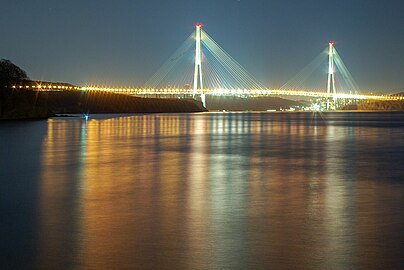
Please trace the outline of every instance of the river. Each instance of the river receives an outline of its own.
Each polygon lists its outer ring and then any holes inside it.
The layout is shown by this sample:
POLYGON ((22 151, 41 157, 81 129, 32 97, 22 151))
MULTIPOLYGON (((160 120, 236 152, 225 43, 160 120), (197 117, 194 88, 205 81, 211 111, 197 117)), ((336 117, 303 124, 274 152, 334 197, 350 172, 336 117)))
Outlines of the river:
POLYGON ((56 118, 40 121, 0 122, 0 269, 404 269, 404 113, 199 113, 193 114, 94 115, 87 121, 81 118, 56 118))

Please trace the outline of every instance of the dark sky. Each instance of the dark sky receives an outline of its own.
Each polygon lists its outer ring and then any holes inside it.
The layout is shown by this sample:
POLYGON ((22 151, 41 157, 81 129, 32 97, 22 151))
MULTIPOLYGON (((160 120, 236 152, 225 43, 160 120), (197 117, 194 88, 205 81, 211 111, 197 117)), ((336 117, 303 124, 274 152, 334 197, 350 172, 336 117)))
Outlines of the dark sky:
POLYGON ((9 59, 27 71, 31 78, 36 79, 70 82, 81 85, 90 84, 125 86, 142 85, 191 33, 196 22, 203 22, 205 30, 231 55, 260 81, 273 87, 278 87, 290 79, 305 66, 326 47, 329 40, 336 40, 336 47, 361 89, 393 91, 404 90, 404 0, 337 0, 333 1, 295 0, 154 0, 80 0, 61 1, 53 0, 2 1, 0 8, 0 58, 9 59))

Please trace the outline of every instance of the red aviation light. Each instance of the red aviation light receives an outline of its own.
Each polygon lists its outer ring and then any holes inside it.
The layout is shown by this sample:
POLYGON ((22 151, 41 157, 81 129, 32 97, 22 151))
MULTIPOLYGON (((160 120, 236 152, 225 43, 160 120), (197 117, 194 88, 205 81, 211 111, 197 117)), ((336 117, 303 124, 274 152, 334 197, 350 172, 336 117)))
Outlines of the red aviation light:
POLYGON ((334 41, 330 41, 329 44, 330 45, 334 45, 336 43, 334 41))
POLYGON ((196 23, 198 24, 195 24, 195 27, 199 28, 197 27, 202 27, 204 25, 200 23, 196 23))

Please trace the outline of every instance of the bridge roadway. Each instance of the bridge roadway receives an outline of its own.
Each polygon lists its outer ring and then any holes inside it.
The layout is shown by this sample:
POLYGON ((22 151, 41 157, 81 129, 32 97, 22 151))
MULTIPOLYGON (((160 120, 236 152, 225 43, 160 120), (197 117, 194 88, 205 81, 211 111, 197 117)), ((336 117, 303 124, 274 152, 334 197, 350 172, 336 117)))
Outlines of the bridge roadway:
MULTIPOLYGON (((266 89, 204 89, 204 94, 208 95, 225 96, 270 96, 274 95, 283 96, 304 96, 306 97, 331 98, 335 97, 332 93, 328 94, 325 92, 318 91, 296 90, 266 89)), ((160 89, 144 88, 106 88, 89 86, 91 87, 83 87, 82 90, 89 91, 104 91, 124 94, 135 95, 193 95, 193 89, 169 88, 160 89)), ((363 100, 367 99, 372 100, 404 100, 404 96, 379 95, 367 94, 352 94, 336 93, 335 96, 338 99, 354 99, 363 100)))
MULTIPOLYGON (((44 85, 24 85, 12 86, 15 88, 31 89, 41 91, 69 91, 73 90, 82 91, 102 91, 122 94, 142 96, 146 96, 150 95, 154 96, 159 95, 193 95, 193 89, 175 88, 162 88, 158 89, 150 88, 115 88, 91 86, 82 87, 78 86, 70 86, 54 84, 46 84, 44 85)), ((204 94, 208 95, 225 96, 251 96, 255 97, 260 96, 271 96, 275 95, 280 96, 298 96, 324 98, 334 98, 334 93, 327 94, 326 92, 309 90, 293 90, 271 89, 204 89, 204 94)), ((404 100, 404 96, 400 96, 368 94, 354 94, 336 93, 335 96, 338 99, 370 100, 404 100)))

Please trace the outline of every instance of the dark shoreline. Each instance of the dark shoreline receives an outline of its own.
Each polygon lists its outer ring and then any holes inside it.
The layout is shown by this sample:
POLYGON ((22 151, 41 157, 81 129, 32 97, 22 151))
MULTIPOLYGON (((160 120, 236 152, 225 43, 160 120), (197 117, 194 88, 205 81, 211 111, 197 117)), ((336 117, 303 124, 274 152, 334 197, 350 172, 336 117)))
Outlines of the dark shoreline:
POLYGON ((0 120, 40 120, 59 115, 64 116, 72 114, 102 114, 125 113, 181 113, 202 112, 207 111, 199 101, 188 99, 172 99, 144 98, 112 93, 107 93, 98 91, 84 92, 75 90, 71 91, 64 91, 46 92, 18 89, 4 88, 0 90, 0 120))
MULTIPOLYGON (((208 109, 204 108, 201 102, 193 99, 157 98, 145 98, 113 93, 107 93, 100 91, 90 91, 86 92, 74 90, 66 91, 45 92, 20 89, 4 88, 0 90, 0 121, 13 121, 18 120, 29 121, 42 120, 54 117, 66 118, 71 117, 81 117, 75 115, 112 114, 137 114, 170 113, 219 112, 223 111, 230 112, 269 112, 264 108, 277 108, 298 102, 275 97, 243 99, 232 97, 227 99, 222 97, 216 98, 211 97, 207 99, 208 105, 208 109)), ((359 109, 350 108, 346 110, 330 111, 323 111, 320 113, 400 113, 404 112, 404 102, 383 102, 372 102, 360 103, 355 106, 359 109), (365 103, 367 107, 371 104, 377 104, 379 109, 360 109, 365 103)), ((277 111, 274 113, 296 113, 309 112, 311 111, 277 111)))

